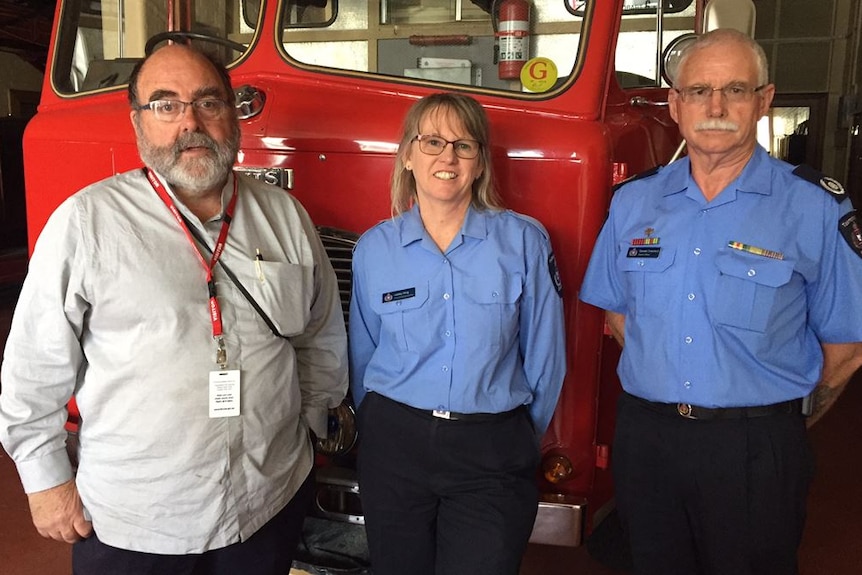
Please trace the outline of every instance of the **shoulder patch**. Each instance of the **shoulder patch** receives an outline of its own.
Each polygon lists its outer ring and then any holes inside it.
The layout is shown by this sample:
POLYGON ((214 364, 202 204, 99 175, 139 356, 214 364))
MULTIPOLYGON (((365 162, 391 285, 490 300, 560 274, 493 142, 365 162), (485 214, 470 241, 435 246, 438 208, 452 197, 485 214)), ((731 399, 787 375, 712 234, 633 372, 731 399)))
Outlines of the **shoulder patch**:
POLYGON ((557 266, 555 257, 553 253, 551 253, 548 258, 548 266, 551 279, 553 285, 558 295, 562 297, 562 289, 563 289, 561 277, 557 266))
POLYGON ((612 192, 616 192, 619 188, 626 184, 630 183, 637 180, 646 178, 654 175, 658 173, 663 166, 659 165, 650 169, 632 176, 616 184, 612 188, 612 192))
POLYGON ((839 222, 839 230, 841 234, 850 246, 853 251, 862 258, 862 223, 860 223, 857 211, 854 210, 844 215, 839 222))
POLYGON ((792 173, 798 177, 822 188, 834 198, 839 203, 843 201, 847 196, 846 191, 843 185, 835 179, 825 175, 812 167, 802 164, 795 168, 792 173))

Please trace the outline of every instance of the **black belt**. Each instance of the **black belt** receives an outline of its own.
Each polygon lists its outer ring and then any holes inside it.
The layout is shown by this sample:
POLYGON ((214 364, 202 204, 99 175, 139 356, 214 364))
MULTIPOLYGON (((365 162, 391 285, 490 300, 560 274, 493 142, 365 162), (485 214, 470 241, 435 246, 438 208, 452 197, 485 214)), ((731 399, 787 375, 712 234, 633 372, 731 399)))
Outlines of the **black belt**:
POLYGON ((522 411, 525 407, 524 405, 509 411, 497 413, 464 413, 442 410, 428 410, 416 408, 408 405, 402 404, 411 410, 433 418, 452 421, 477 422, 488 422, 505 420, 522 411))
POLYGON ((505 412, 495 413, 479 412, 481 413, 464 413, 442 410, 430 410, 418 408, 397 401, 375 392, 368 392, 367 396, 375 396, 384 401, 392 403, 415 413, 432 418, 453 421, 476 422, 481 422, 502 421, 527 409, 525 405, 521 405, 511 410, 505 412))
POLYGON ((784 414, 801 414, 802 404, 802 398, 768 405, 719 408, 709 408, 683 403, 663 403, 650 401, 627 394, 638 402, 651 410, 662 414, 679 416, 689 419, 708 420, 752 418, 784 414))
POLYGON ((509 411, 497 413, 463 413, 440 410, 418 410, 425 414, 430 415, 435 418, 453 421, 478 422, 483 422, 498 421, 506 419, 518 413, 522 410, 523 406, 509 411))

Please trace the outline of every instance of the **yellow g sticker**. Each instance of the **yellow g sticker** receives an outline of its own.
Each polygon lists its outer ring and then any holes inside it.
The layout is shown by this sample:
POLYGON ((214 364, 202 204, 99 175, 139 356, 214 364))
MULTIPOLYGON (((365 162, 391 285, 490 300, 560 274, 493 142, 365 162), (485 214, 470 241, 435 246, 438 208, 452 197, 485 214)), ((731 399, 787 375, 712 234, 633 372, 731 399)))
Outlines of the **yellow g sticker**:
POLYGON ((549 90, 556 82, 558 78, 558 73, 557 68, 553 61, 544 57, 536 57, 527 61, 522 68, 520 76, 521 83, 525 89, 531 92, 541 93, 549 90))

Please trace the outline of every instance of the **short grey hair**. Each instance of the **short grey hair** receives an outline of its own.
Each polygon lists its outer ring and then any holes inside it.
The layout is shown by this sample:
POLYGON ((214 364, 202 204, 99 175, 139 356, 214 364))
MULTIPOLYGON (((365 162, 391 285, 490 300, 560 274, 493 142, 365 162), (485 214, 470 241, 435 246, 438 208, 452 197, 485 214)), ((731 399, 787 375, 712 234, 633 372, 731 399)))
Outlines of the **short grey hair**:
POLYGON ((735 29, 729 28, 720 28, 701 35, 693 42, 685 46, 682 51, 677 68, 677 78, 684 67, 689 57, 700 50, 720 44, 731 43, 743 44, 751 50, 757 65, 758 85, 765 85, 769 83, 768 73, 769 69, 766 55, 762 47, 751 37, 735 29))

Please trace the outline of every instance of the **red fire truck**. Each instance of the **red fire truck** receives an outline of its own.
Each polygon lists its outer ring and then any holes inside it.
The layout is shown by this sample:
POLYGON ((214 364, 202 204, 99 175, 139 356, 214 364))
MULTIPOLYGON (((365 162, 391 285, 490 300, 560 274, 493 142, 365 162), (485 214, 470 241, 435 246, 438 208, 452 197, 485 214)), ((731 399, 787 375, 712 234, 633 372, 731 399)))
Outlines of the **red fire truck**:
MULTIPOLYGON (((602 312, 578 302, 578 288, 609 203, 613 183, 670 160, 681 141, 666 108, 667 83, 662 78, 662 56, 673 57, 675 40, 701 29, 711 7, 702 0, 162 0, 60 0, 57 6, 41 104, 24 137, 27 219, 31 247, 50 213, 63 199, 89 183, 140 166, 126 100, 126 81, 136 60, 163 42, 190 42, 210 52, 228 65, 237 96, 243 139, 236 169, 289 190, 301 200, 319 226, 339 275, 345 304, 350 290, 350 245, 357 235, 389 215, 388 186, 403 114, 416 99, 438 90, 462 91, 480 100, 490 116, 497 183, 507 206, 540 219, 551 234, 564 287, 568 374, 552 424, 542 443, 543 463, 536 475, 543 495, 532 541, 577 546, 612 504, 609 464, 618 383, 614 372, 619 349, 605 333, 602 312)), ((320 472, 319 515, 361 525, 362 518, 348 452, 353 439, 350 407, 332 413, 328 467, 320 472)), ((742 4, 733 0, 712 0, 712 4, 742 4)))

